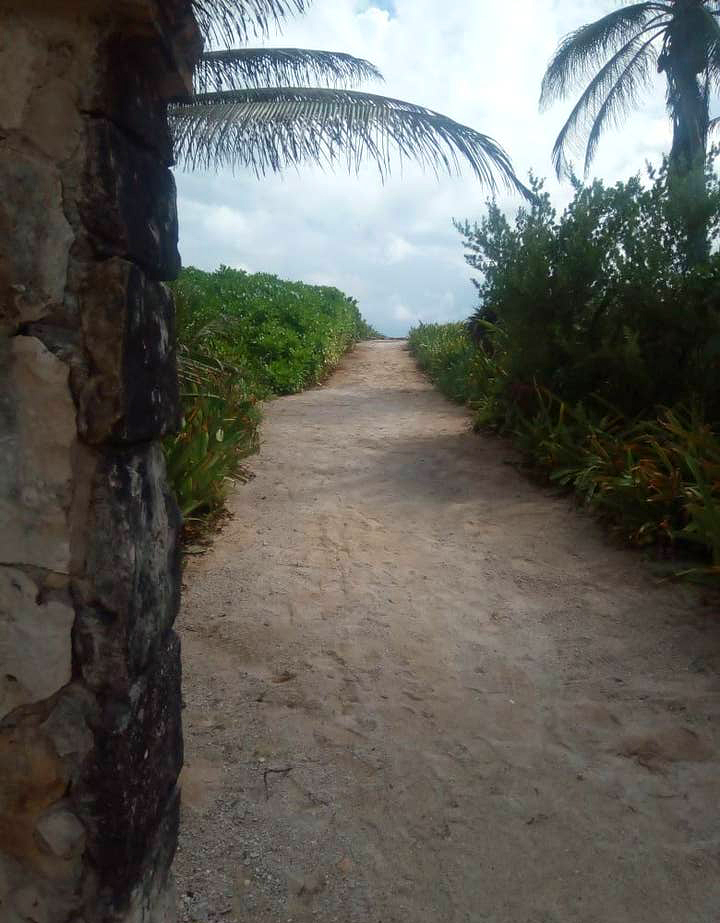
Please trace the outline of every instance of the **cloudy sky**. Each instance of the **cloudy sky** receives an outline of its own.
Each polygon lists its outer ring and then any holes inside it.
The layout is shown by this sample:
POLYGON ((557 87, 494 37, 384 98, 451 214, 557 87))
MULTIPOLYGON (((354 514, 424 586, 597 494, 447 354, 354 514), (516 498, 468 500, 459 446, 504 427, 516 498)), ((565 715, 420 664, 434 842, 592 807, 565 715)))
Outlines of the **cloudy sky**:
MULTIPOLYGON (((464 318, 473 309, 475 296, 452 218, 481 218, 487 193, 469 171, 459 177, 439 179, 407 165, 382 185, 374 168, 364 169, 360 175, 328 174, 311 167, 258 181, 252 174, 177 174, 183 263, 210 270, 222 263, 250 271, 265 271, 311 283, 334 285, 357 298, 365 317, 387 335, 403 335, 413 323, 464 318)), ((567 103, 540 115, 537 104, 540 83, 547 61, 563 34, 615 8, 615 0, 327 0, 315 0, 308 14, 288 21, 281 34, 265 44, 345 51, 369 59, 383 71, 386 84, 367 89, 427 106, 495 137, 509 152, 521 177, 531 169, 548 179, 548 188, 559 206, 569 199, 568 184, 555 182, 550 156, 554 139, 567 114, 567 103)), ((626 177, 669 148, 670 130, 665 113, 662 83, 643 110, 630 119, 622 132, 605 136, 593 169, 608 181, 626 177)), ((512 212, 519 200, 504 194, 502 205, 512 212)))

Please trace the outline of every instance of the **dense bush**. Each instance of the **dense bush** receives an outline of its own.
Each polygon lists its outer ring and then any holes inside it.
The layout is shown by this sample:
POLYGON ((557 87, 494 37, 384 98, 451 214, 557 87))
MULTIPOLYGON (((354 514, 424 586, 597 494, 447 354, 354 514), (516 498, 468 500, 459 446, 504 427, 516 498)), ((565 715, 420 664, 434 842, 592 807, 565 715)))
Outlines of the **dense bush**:
POLYGON ((379 335, 361 318, 356 303, 336 289, 286 282, 268 274, 253 275, 223 267, 212 273, 186 268, 175 285, 179 375, 183 410, 181 432, 165 441, 168 473, 187 525, 194 532, 222 512, 228 483, 244 477, 243 459, 258 449, 260 416, 259 402, 274 395, 294 392, 318 382, 334 368, 346 350, 358 339, 379 335))
POLYGON ((185 301, 190 318, 190 336, 202 330, 205 346, 217 358, 237 366, 246 380, 261 394, 284 394, 296 392, 319 381, 333 369, 346 350, 358 339, 376 334, 362 319, 356 302, 335 288, 312 286, 297 282, 287 282, 267 273, 250 274, 222 266, 218 271, 208 273, 192 268, 185 269, 174 286, 177 295, 185 301))
MULTIPOLYGON (((483 274, 476 282, 482 304, 467 324, 422 325, 411 332, 410 345, 420 364, 447 395, 474 408, 478 425, 489 425, 513 435, 526 457, 559 484, 574 489, 589 506, 636 543, 695 545, 706 555, 710 572, 720 577, 720 257, 714 254, 704 267, 684 272, 665 168, 642 183, 638 177, 608 189, 599 182, 587 187, 576 184, 574 200, 559 218, 536 181, 537 204, 519 212, 512 225, 492 202, 486 218, 478 224, 459 224, 469 263, 483 274)), ((720 187, 710 173, 711 233, 716 239, 720 220, 720 187)))
POLYGON ((478 351, 468 335, 465 324, 461 323, 449 324, 422 324, 409 332, 409 345, 421 368, 426 371, 442 392, 452 399, 461 403, 469 402, 471 397, 474 368, 478 355, 478 351))
MULTIPOLYGON (((701 399, 710 416, 720 420, 720 259, 716 254, 708 265, 685 273, 675 206, 667 188, 667 172, 665 166, 645 184, 637 177, 609 188, 598 181, 586 187, 576 183, 575 198, 559 218, 539 182, 532 180, 539 199, 533 207, 519 211, 513 226, 492 202, 487 217, 478 224, 457 225, 465 241, 467 262, 483 274, 476 282, 481 305, 471 321, 476 334, 496 347, 508 345, 505 362, 509 387, 520 389, 539 383, 567 402, 585 401, 591 394, 633 417, 656 406, 701 399)), ((716 239, 720 225, 720 183, 710 170, 711 235, 716 239)))

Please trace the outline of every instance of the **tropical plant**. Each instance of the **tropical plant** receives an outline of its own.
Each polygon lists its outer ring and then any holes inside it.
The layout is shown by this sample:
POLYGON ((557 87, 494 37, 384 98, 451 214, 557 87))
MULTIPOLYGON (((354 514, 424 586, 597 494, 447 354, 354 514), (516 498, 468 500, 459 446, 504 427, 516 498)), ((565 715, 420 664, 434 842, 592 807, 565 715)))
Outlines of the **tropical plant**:
POLYGON ((211 273, 186 267, 173 285, 176 305, 179 374, 183 417, 180 431, 166 439, 165 448, 169 479, 185 519, 186 537, 198 534, 222 514, 228 485, 247 476, 242 461, 259 447, 260 401, 278 394, 294 392, 318 382, 332 370, 356 340, 378 334, 362 319, 355 301, 336 289, 285 281, 267 274, 251 274, 223 267, 211 273))
POLYGON ((196 18, 208 42, 226 46, 203 53, 195 71, 193 97, 176 101, 169 112, 178 160, 187 168, 248 167, 259 175, 308 162, 334 167, 343 159, 350 170, 358 168, 363 159, 374 161, 383 176, 389 171, 394 154, 401 159, 413 159, 434 170, 456 171, 464 159, 479 179, 494 190, 497 178, 527 196, 528 191, 515 175, 508 155, 494 139, 421 106, 353 89, 364 79, 383 79, 373 64, 346 54, 291 48, 228 48, 230 44, 265 35, 290 12, 304 12, 310 0, 193 0, 196 18))
POLYGON ((712 93, 720 89, 720 2, 716 0, 650 0, 627 4, 563 38, 544 75, 541 94, 541 107, 567 96, 577 85, 586 85, 558 136, 552 155, 558 174, 571 172, 571 156, 583 142, 586 175, 596 152, 601 135, 638 105, 641 93, 649 87, 653 72, 664 73, 667 87, 667 104, 673 127, 673 140, 669 160, 678 181, 680 201, 684 203, 687 262, 693 266, 708 256, 704 200, 703 167, 711 123, 709 106, 712 93))
POLYGON ((206 272, 190 267, 183 270, 174 287, 183 309, 192 319, 195 338, 201 336, 204 349, 214 357, 233 366, 259 397, 297 392, 325 378, 352 345, 367 334, 369 328, 360 315, 356 301, 334 288, 287 281, 266 273, 249 273, 222 266, 214 272, 206 272))
POLYGON ((512 437, 525 462, 562 489, 575 492, 580 502, 629 542, 642 547, 654 546, 664 555, 674 551, 675 561, 666 569, 669 573, 718 583, 720 579, 720 427, 710 425, 698 409, 680 405, 631 421, 596 402, 591 408, 580 402, 571 405, 540 385, 523 388, 508 387, 507 350, 500 349, 490 356, 482 346, 475 345, 463 324, 423 324, 409 332, 409 345, 419 364, 443 393, 455 400, 463 400, 476 410, 476 426, 489 425, 512 437), (677 561, 677 554, 686 562, 682 567, 677 561), (696 550, 701 560, 690 560, 696 550))
MULTIPOLYGON (((575 197, 561 214, 556 213, 539 180, 530 178, 536 200, 510 220, 492 201, 482 222, 456 224, 464 240, 467 261, 478 273, 479 308, 467 324, 421 325, 409 333, 410 349, 441 391, 475 410, 476 427, 490 427, 512 437, 526 460, 555 484, 575 492, 583 503, 633 543, 683 554, 697 547, 705 561, 688 569, 695 576, 720 578, 720 254, 714 252, 706 265, 685 271, 676 233, 677 218, 666 165, 608 188, 598 180, 586 186, 575 180, 575 197)), ((713 239, 720 233, 720 182, 708 157, 707 179, 713 239)))
MULTIPOLYGON (((577 184, 574 198, 561 215, 557 214, 538 180, 530 180, 537 197, 532 207, 520 209, 513 223, 492 201, 483 221, 457 224, 465 243, 467 261, 479 274, 475 282, 481 303, 471 324, 475 341, 504 357, 508 390, 533 402, 535 381, 570 405, 594 395, 632 418, 681 401, 702 401, 711 418, 720 422, 720 257, 715 253, 706 265, 686 272, 678 239, 678 220, 666 166, 608 187, 598 180, 587 185, 577 184)), ((708 200, 711 206, 710 231, 715 238, 720 230, 720 182, 708 169, 708 200)))

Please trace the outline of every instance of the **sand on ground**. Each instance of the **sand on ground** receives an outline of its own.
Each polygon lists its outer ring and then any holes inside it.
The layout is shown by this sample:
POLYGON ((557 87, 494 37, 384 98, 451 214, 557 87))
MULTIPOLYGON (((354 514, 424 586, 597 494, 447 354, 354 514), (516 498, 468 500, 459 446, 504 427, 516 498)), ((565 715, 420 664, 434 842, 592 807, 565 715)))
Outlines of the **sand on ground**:
POLYGON ((233 518, 208 554, 189 563, 180 627, 184 649, 186 758, 181 843, 176 862, 181 921, 292 923, 717 923, 720 919, 720 624, 715 607, 691 588, 659 584, 636 553, 614 547, 596 523, 517 471, 505 442, 471 433, 467 411, 445 401, 418 372, 403 342, 362 343, 324 387, 269 404, 262 451, 251 463, 257 477, 232 495, 233 518))

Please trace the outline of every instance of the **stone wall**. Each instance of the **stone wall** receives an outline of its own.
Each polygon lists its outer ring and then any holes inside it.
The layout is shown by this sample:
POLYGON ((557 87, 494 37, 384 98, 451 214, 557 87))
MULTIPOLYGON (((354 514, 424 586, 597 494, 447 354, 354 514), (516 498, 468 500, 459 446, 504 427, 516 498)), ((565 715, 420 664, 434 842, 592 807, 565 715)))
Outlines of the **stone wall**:
POLYGON ((178 812, 177 779, 182 760, 179 644, 172 627, 179 603, 178 511, 168 491, 159 439, 176 425, 178 409, 171 296, 163 283, 179 270, 175 192, 165 111, 167 97, 187 92, 191 66, 200 46, 188 0, 0 0, 0 355, 0 920, 4 923, 153 923, 173 919, 173 899, 168 874, 175 846, 178 812))

